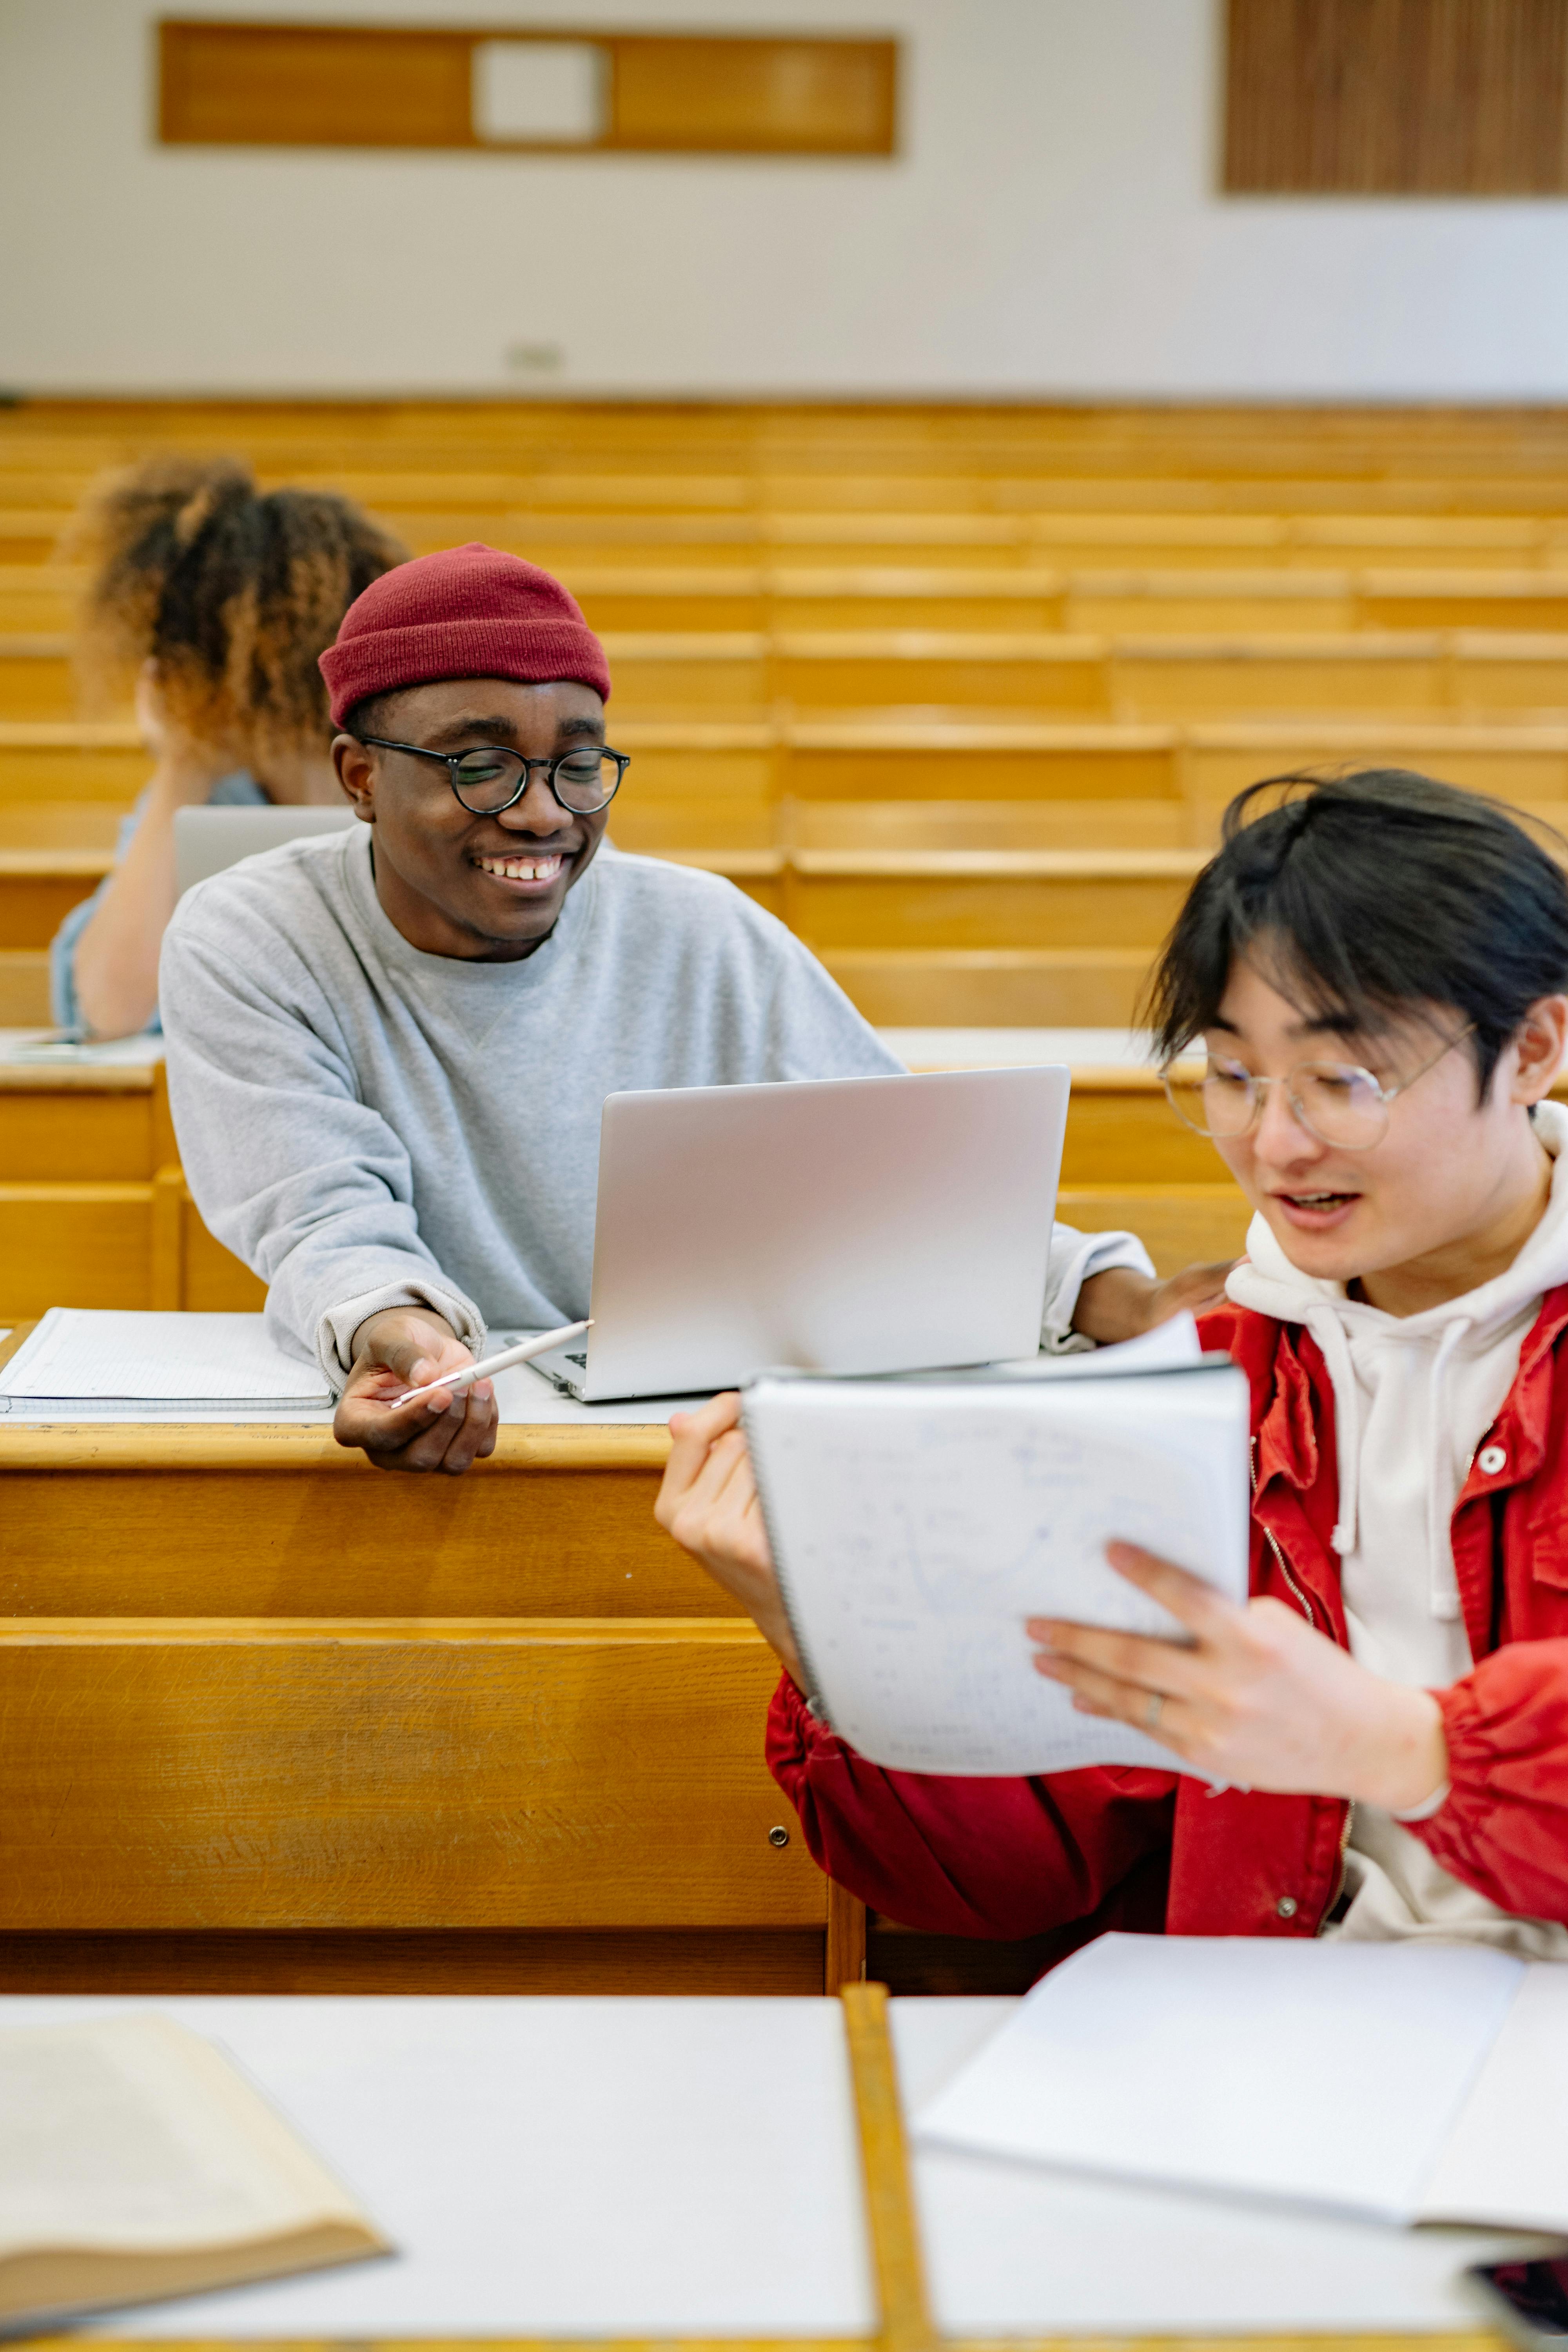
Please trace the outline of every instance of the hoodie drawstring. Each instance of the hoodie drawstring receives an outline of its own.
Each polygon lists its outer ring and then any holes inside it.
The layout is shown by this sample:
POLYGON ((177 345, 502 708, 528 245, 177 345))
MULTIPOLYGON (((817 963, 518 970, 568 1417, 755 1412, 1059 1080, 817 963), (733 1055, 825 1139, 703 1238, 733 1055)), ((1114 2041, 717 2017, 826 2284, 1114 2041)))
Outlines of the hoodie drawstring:
POLYGON ((1303 1318, 1329 1368, 1335 1402, 1336 1446, 1339 1474, 1339 1516, 1330 1539, 1334 1549, 1342 1557, 1354 1551, 1356 1541, 1361 1413, 1359 1394, 1349 1341, 1341 1319, 1331 1308, 1308 1306, 1303 1318))
POLYGON ((1445 1486, 1441 1436, 1445 1424, 1442 1412, 1444 1382, 1451 1359, 1472 1328, 1472 1319, 1460 1317, 1446 1327, 1433 1362, 1429 1389, 1427 1461, 1427 1534, 1430 1612, 1434 1618, 1453 1622, 1460 1616, 1460 1602, 1453 1560, 1449 1520, 1445 1506, 1445 1486))
MULTIPOLYGON (((1432 1616, 1446 1622, 1458 1619, 1460 1609, 1445 1498, 1443 1395, 1450 1363, 1473 1327, 1472 1319, 1460 1318, 1445 1327, 1434 1358, 1428 1385, 1426 1533, 1429 1604, 1432 1616)), ((1331 1311, 1314 1306, 1307 1307, 1304 1319, 1329 1365, 1335 1400, 1337 1449, 1339 1460, 1339 1514, 1331 1542, 1342 1558, 1356 1548, 1361 1427, 1360 1399, 1350 1343, 1342 1319, 1331 1311)))

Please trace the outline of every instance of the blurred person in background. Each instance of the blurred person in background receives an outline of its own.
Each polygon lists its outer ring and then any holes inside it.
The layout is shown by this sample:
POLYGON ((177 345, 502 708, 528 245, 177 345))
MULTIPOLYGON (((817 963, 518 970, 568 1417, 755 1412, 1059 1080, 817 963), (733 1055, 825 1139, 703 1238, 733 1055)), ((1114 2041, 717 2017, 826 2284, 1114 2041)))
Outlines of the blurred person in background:
POLYGON ((174 814, 188 805, 344 804, 329 752, 331 731, 317 660, 361 591, 406 558, 406 551, 347 499, 289 488, 259 494, 248 468, 233 460, 155 458, 111 479, 85 507, 67 550, 91 568, 76 655, 79 679, 89 706, 104 707, 133 688, 137 719, 155 768, 121 832, 115 868, 93 896, 68 914, 50 947, 52 1017, 64 1029, 104 1039, 157 1025, 157 970, 162 937, 175 903, 174 814))

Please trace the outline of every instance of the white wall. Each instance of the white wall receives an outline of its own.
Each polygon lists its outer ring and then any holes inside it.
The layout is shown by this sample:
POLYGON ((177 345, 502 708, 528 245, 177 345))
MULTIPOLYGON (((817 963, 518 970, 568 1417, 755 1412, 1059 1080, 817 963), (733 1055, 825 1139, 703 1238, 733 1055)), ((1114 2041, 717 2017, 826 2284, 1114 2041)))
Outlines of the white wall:
POLYGON ((904 152, 892 163, 427 156, 160 150, 152 139, 152 8, 142 0, 0 0, 0 384, 31 392, 396 392, 884 395, 1568 397, 1568 202, 1225 201, 1215 194, 1219 0, 202 0, 206 13, 305 17, 895 31, 905 37, 904 152), (515 343, 561 346, 560 373, 520 379, 504 356, 515 343))

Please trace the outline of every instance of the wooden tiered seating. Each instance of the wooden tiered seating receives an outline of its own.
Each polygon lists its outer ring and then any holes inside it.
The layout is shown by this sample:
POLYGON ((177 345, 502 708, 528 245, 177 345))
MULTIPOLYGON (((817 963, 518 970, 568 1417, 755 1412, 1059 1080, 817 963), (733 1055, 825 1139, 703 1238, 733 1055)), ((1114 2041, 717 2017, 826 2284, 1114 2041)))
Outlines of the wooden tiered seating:
MULTIPOLYGON (((1558 414, 715 409, 46 404, 0 419, 0 1020, 44 1019, 44 946, 63 908, 95 881, 145 765, 124 720, 85 725, 73 713, 67 637, 79 580, 58 553, 70 515, 103 468, 157 446, 247 454, 264 480, 312 482, 362 498, 418 550, 481 536, 561 571, 608 641, 616 682, 611 737, 636 760, 613 837, 727 873, 808 937, 871 1017, 891 1025, 1120 1025, 1229 793, 1261 773, 1328 762, 1414 763, 1528 804, 1550 821, 1568 811, 1568 430, 1558 414)), ((1132 1164, 1105 1181, 1145 1181, 1132 1164)))
POLYGON ((84 1068, 0 1059, 0 1322, 36 1317, 51 1306, 256 1311, 265 1303, 265 1286, 207 1233, 191 1199, 180 1168, 161 1063, 84 1068))
MULTIPOLYGON (((80 582, 58 555, 64 526, 102 469, 158 447, 247 455, 265 483, 310 480, 363 499, 417 551, 479 537, 543 562, 575 587, 613 656, 612 740, 636 761, 612 837, 726 873, 798 929, 874 1020, 899 1029, 1120 1027, 1230 793, 1263 773, 1323 764, 1412 764, 1568 817, 1568 420, 1555 413, 721 409, 55 403, 0 415, 0 1023, 46 1020, 45 947, 63 910, 97 880, 147 765, 125 715, 86 723, 74 709, 67 642, 80 582)), ((857 1971, 863 1921, 811 1868, 756 1752, 771 1660, 651 1522, 657 1434, 506 1431, 495 1459, 463 1482, 389 1480, 311 1431, 11 1430, 0 1453, 0 1773, 10 1822, 0 1884, 0 1982, 11 1988, 809 1990, 857 1971)), ((0 1068, 0 1322, 54 1305, 253 1307, 260 1287, 201 1227, 178 1166, 159 1071, 0 1068)), ((1149 1071, 1079 1067, 1063 1169, 1062 1214, 1142 1232, 1163 1269, 1239 1248, 1247 1211, 1207 1145, 1173 1119, 1149 1071)))

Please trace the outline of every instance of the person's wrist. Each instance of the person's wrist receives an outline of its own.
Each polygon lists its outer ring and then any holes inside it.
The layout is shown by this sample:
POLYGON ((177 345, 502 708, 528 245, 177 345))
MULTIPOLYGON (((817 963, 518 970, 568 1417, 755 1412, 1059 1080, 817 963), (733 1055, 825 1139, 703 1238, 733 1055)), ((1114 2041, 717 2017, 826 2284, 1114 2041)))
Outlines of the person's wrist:
POLYGON ((804 1696, 809 1696, 805 1672, 786 1620, 781 1620, 777 1624, 759 1626, 785 1672, 795 1683, 804 1696))
POLYGON ((188 752, 165 754, 159 759, 148 786, 150 803, 154 807, 161 804, 168 808, 205 804, 220 776, 232 771, 232 762, 219 762, 211 756, 188 752))
POLYGON ((1373 1727, 1356 1787, 1347 1791, 1353 1799, 1376 1805, 1394 1815, 1415 1812, 1430 1801, 1449 1778, 1447 1747, 1440 1706, 1430 1691, 1391 1684, 1383 1685, 1384 1695, 1378 1723, 1373 1727))
POLYGON ((1081 1285, 1071 1319, 1073 1328, 1100 1344, 1108 1344, 1139 1335, 1145 1328, 1158 1282, 1130 1266, 1110 1267, 1086 1278, 1081 1285))
POLYGON ((377 1311, 356 1327, 350 1352, 356 1362, 374 1346, 378 1338, 417 1339, 436 1348, 458 1338, 454 1329, 436 1309, 426 1307, 397 1307, 377 1311))

